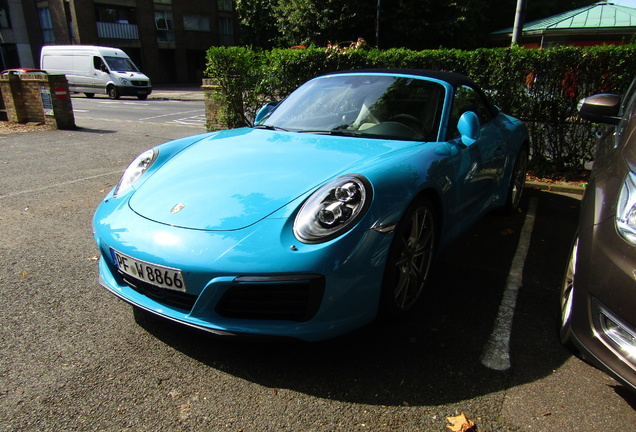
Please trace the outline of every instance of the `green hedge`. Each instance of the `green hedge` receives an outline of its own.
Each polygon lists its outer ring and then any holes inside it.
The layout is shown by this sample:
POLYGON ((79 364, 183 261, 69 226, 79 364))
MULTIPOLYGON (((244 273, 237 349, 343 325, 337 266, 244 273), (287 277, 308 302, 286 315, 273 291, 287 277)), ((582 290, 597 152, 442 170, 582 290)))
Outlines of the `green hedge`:
POLYGON ((525 121, 530 131, 532 160, 531 168, 544 174, 550 171, 580 171, 585 161, 592 160, 597 126, 581 120, 576 115, 576 104, 580 98, 600 92, 621 93, 625 91, 636 71, 636 45, 600 46, 583 48, 561 47, 546 49, 498 48, 469 51, 455 50, 437 50, 415 51, 403 49, 377 50, 338 50, 319 48, 310 48, 301 50, 279 49, 268 51, 256 51, 243 47, 212 47, 207 52, 207 75, 215 81, 224 94, 221 123, 230 128, 249 125, 259 107, 266 101, 279 100, 309 79, 322 74, 342 70, 365 68, 410 68, 454 71, 468 75, 483 88, 503 111, 525 121))

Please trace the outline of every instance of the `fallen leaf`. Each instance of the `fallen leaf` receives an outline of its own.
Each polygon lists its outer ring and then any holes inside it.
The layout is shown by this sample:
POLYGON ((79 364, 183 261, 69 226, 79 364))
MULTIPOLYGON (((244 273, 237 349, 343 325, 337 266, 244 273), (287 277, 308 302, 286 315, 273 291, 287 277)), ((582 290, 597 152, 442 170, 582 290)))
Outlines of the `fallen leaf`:
POLYGON ((513 230, 509 228, 502 230, 500 233, 505 236, 508 235, 514 234, 514 230, 513 230))
POLYGON ((27 272, 26 270, 22 272, 22 277, 25 278, 27 276, 28 270, 27 272))
POLYGON ((446 418, 451 425, 447 425, 447 428, 451 429, 454 432, 466 432, 471 431, 475 424, 474 422, 467 418, 463 411, 460 415, 452 417, 447 416, 446 418))

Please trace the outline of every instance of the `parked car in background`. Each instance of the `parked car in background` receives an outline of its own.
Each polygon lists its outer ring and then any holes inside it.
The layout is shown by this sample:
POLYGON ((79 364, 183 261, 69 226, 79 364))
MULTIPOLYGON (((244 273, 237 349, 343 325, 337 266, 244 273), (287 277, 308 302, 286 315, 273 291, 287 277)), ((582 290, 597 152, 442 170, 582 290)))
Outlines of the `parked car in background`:
POLYGON ((390 317, 406 314, 424 294, 435 254, 487 212, 499 207, 518 208, 524 184, 528 154, 528 133, 522 122, 499 111, 470 79, 459 74, 409 70, 336 72, 310 80, 278 104, 269 103, 257 114, 255 127, 216 132, 180 139, 146 151, 132 162, 115 188, 105 198, 94 215, 94 237, 102 255, 99 264, 101 284, 123 300, 154 314, 214 333, 279 336, 316 340, 337 336, 370 323, 380 314, 390 317))
POLYGON ((37 75, 45 75, 48 73, 45 71, 40 69, 26 68, 17 68, 13 69, 7 69, 0 72, 0 75, 24 75, 28 74, 37 75))
POLYGON ((583 358, 605 371, 632 390, 636 390, 636 134, 636 80, 623 96, 604 94, 587 97, 580 105, 580 117, 595 122, 613 125, 598 143, 592 174, 581 204, 580 219, 564 279, 561 295, 561 341, 577 349, 583 358))

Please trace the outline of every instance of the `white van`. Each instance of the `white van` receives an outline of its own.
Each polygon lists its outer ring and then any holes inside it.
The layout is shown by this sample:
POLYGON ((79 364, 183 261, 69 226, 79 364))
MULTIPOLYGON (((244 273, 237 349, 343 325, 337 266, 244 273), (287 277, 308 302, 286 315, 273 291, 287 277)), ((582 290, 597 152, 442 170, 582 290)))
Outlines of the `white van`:
POLYGON ((50 74, 65 74, 69 83, 69 91, 83 93, 91 99, 96 93, 107 94, 112 99, 117 99, 121 96, 134 96, 144 101, 152 91, 150 79, 139 70, 125 52, 118 48, 77 45, 61 45, 59 46, 46 46, 42 47, 40 59, 40 68, 46 70, 50 74))

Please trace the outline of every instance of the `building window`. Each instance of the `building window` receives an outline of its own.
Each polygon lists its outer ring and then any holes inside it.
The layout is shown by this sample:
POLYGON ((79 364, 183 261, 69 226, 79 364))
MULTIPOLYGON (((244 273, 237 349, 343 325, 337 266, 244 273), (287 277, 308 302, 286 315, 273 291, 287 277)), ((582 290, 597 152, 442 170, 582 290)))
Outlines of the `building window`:
POLYGON ((220 17, 219 20, 219 29, 220 45, 225 46, 229 46, 234 44, 234 29, 233 22, 232 18, 220 17))
POLYGON ((160 42, 174 42, 175 40, 173 25, 172 14, 170 11, 165 11, 161 10, 159 11, 155 11, 155 23, 157 31, 157 40, 160 42))
POLYGON ((123 24, 137 24, 135 10, 134 8, 119 8, 115 6, 105 5, 97 5, 96 10, 97 22, 105 22, 123 24))
POLYGON ((233 1, 231 0, 217 0, 218 2, 218 10, 221 11, 232 12, 233 10, 233 1))
POLYGON ((39 8, 38 10, 40 25, 42 33, 44 43, 55 42, 55 37, 53 29, 52 20, 51 20, 49 8, 39 8))
POLYGON ((197 31, 203 31, 210 32, 210 20, 208 16, 203 15, 187 14, 183 14, 184 30, 197 31))
POLYGON ((11 28, 11 24, 10 23, 8 5, 6 0, 0 0, 0 28, 7 29, 11 28))

